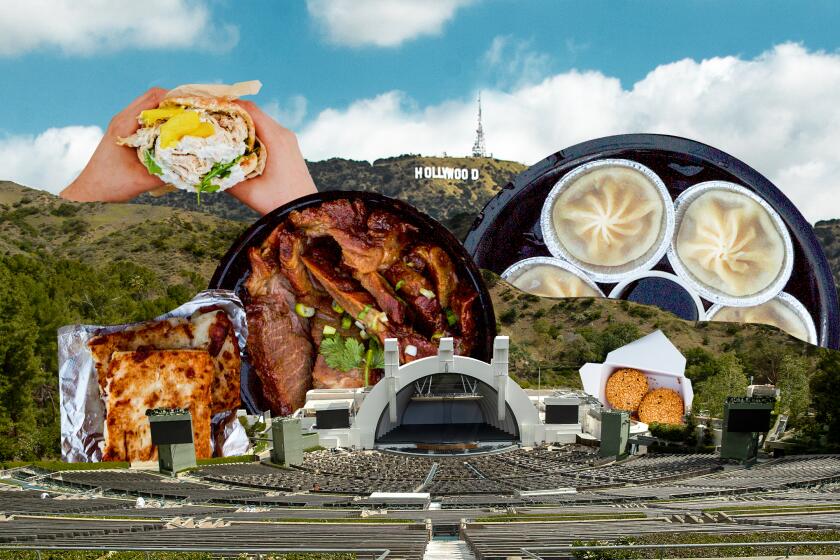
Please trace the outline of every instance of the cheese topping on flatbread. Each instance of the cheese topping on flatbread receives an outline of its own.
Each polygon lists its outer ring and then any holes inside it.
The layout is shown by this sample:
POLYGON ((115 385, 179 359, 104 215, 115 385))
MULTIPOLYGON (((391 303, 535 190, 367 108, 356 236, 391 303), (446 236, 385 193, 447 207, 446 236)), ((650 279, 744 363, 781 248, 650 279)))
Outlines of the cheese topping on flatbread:
POLYGON ((211 387, 211 409, 213 413, 236 409, 240 404, 240 353, 235 331, 229 317, 223 310, 198 310, 190 318, 174 318, 146 323, 121 331, 97 336, 91 339, 88 344, 92 354, 102 394, 108 400, 106 377, 114 353, 144 349, 173 350, 188 349, 205 350, 211 357, 215 373, 211 387))
POLYGON ((157 449, 152 445, 150 423, 145 411, 155 408, 186 408, 190 410, 192 420, 194 444, 197 458, 211 458, 211 411, 210 406, 211 386, 215 373, 215 368, 209 352, 202 350, 142 350, 116 353, 111 356, 105 380, 107 396, 106 401, 105 444, 103 461, 148 461, 157 459, 157 449))

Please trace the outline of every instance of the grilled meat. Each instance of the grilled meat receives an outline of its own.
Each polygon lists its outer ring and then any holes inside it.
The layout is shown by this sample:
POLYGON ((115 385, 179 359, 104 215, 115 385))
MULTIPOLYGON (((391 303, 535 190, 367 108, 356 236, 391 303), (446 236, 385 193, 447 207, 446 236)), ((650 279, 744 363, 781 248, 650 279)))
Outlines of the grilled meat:
POLYGON ((249 295, 249 345, 254 345, 254 366, 272 399, 271 410, 289 412, 301 405, 307 387, 334 388, 362 387, 366 370, 370 370, 370 380, 378 379, 373 353, 380 352, 386 338, 399 338, 401 361, 406 362, 437 354, 437 338, 450 335, 456 338, 456 353, 467 354, 474 345, 475 316, 473 306, 477 294, 467 284, 459 284, 452 260, 442 248, 425 241, 417 242, 418 229, 386 210, 369 210, 360 199, 340 199, 290 213, 288 220, 273 231, 260 248, 251 250, 251 275, 245 284, 249 295), (322 349, 324 337, 330 337, 335 341, 322 349), (295 305, 309 319, 295 314, 295 305))
POLYGON ((312 282, 301 258, 305 245, 305 236, 299 232, 292 232, 282 226, 275 229, 266 241, 269 245, 276 243, 278 261, 283 271, 296 295, 312 294, 318 291, 312 282))
POLYGON ((449 299, 457 287, 458 281, 454 265, 448 254, 440 247, 424 243, 416 245, 409 254, 409 262, 416 267, 420 264, 428 273, 435 286, 435 291, 439 300, 441 307, 445 308, 449 307, 449 299))
POLYGON ((439 301, 436 297, 429 298, 428 294, 433 294, 433 287, 431 282, 413 268, 409 267, 402 261, 397 261, 386 271, 385 276, 393 286, 401 286, 397 294, 408 303, 412 310, 414 316, 424 332, 430 337, 435 334, 439 335, 446 333, 445 319, 439 301))
POLYGON ((315 349, 309 336, 309 321, 294 312, 295 300, 288 282, 275 263, 265 258, 261 250, 252 248, 249 252, 251 273, 246 283, 246 289, 249 296, 246 305, 246 313, 248 321, 248 347, 251 361, 263 387, 263 396, 266 406, 276 415, 286 415, 301 407, 305 400, 305 394, 311 385, 311 375, 315 349))

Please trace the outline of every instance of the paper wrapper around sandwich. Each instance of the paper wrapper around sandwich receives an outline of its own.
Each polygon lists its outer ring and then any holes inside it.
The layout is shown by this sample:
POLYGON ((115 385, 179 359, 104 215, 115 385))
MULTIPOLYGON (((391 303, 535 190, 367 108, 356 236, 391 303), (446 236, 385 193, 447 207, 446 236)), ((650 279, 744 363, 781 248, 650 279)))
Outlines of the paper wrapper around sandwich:
MULTIPOLYGON (((229 100, 234 100, 244 96, 258 94, 262 86, 261 80, 251 80, 249 81, 239 82, 232 84, 186 84, 178 86, 168 91, 164 98, 165 99, 196 97, 221 98, 229 100)), ((165 185, 149 191, 150 196, 158 197, 178 189, 172 185, 165 185)))
POLYGON ((648 379, 649 389, 664 388, 673 390, 682 396, 686 412, 691 409, 694 396, 691 380, 685 377, 686 359, 661 331, 656 331, 648 335, 609 353, 604 363, 585 363, 579 371, 584 391, 597 398, 606 409, 613 409, 606 397, 606 385, 611 373, 622 368, 632 368, 642 371, 648 379))
MULTIPOLYGON (((106 412, 105 402, 101 394, 93 355, 87 343, 95 336, 112 333, 143 324, 142 323, 104 326, 90 325, 69 325, 58 329, 58 352, 62 459, 69 462, 97 462, 102 460, 103 453, 106 412)), ((224 311, 230 319, 240 350, 244 348, 247 337, 247 325, 244 308, 238 297, 230 290, 208 290, 199 293, 190 301, 154 319, 156 321, 193 315, 197 311, 213 306, 224 311)), ((215 413, 211 419, 213 436, 211 446, 215 455, 239 455, 245 453, 249 446, 248 438, 234 411, 215 413)), ((243 360, 242 367, 249 367, 243 360)))

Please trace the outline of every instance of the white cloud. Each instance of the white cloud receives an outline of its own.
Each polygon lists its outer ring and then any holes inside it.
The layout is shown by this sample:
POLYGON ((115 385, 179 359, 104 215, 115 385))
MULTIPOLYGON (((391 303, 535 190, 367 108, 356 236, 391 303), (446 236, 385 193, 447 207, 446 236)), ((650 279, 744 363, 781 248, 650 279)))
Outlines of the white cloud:
POLYGON ((493 81, 497 87, 521 86, 542 80, 549 72, 551 64, 551 57, 546 53, 539 52, 533 49, 531 41, 519 40, 509 35, 501 35, 494 38, 481 60, 483 70, 487 77, 493 81))
POLYGON ((29 187, 42 189, 57 194, 73 180, 84 167, 91 156, 103 135, 102 129, 96 126, 69 126, 61 128, 51 128, 36 136, 26 135, 13 135, 0 138, 0 159, 3 163, 3 179, 10 180, 29 187))
POLYGON ((40 49, 57 49, 66 54, 85 55, 135 48, 146 49, 177 48, 201 48, 216 51, 226 51, 238 42, 238 28, 234 25, 215 22, 205 0, 145 0, 141 3, 130 0, 28 0, 19 2, 0 2, 0 56, 13 56, 40 49))
MULTIPOLYGON (((753 59, 720 57, 699 61, 687 59, 657 67, 629 89, 622 88, 619 80, 601 73, 572 71, 546 77, 540 82, 481 91, 488 148, 497 157, 533 163, 562 148, 589 139, 619 133, 646 132, 674 134, 711 144, 741 159, 774 181, 812 221, 840 216, 840 149, 840 54, 808 51, 798 44, 782 44, 753 59)), ((475 121, 475 91, 461 98, 430 106, 419 106, 404 93, 393 91, 352 103, 347 108, 324 110, 300 130, 300 141, 306 158, 347 157, 370 160, 403 153, 466 154, 472 145, 475 121)))
POLYGON ((472 3, 473 0, 404 0, 397 2, 390 0, 307 0, 307 9, 310 15, 324 31, 328 40, 334 44, 355 47, 365 46, 388 47, 398 46, 404 42, 425 35, 438 35, 449 20, 453 18, 458 9, 472 3))
POLYGON ((275 99, 266 104, 262 109, 286 128, 295 129, 302 124, 307 114, 308 101, 303 95, 294 95, 282 104, 275 99))

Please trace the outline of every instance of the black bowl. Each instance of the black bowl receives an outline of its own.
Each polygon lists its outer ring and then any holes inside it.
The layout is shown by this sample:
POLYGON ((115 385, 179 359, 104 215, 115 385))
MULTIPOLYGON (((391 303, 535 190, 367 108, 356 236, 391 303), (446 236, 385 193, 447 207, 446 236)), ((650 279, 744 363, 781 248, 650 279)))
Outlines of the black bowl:
MULTIPOLYGON (((788 198, 766 178, 743 162, 713 147, 680 137, 650 134, 632 134, 606 137, 578 144, 555 153, 524 171, 502 189, 485 207, 477 218, 467 236, 464 244, 478 266, 499 273, 515 262, 529 257, 550 255, 544 244, 539 219, 544 200, 555 183, 566 173, 581 164, 604 158, 624 158, 636 161, 650 168, 662 178, 674 198, 691 186, 704 181, 723 180, 743 185, 764 198, 783 219, 791 234, 794 250, 794 267, 792 277, 784 289, 804 304, 815 321, 820 346, 840 348, 840 330, 837 294, 829 264, 811 226, 788 198)), ((667 259, 663 257, 653 270, 672 271, 667 259)), ((606 294, 612 285, 601 284, 606 294)))
MULTIPOLYGON (((350 198, 361 199, 370 207, 389 211, 415 226, 432 241, 447 251, 457 269, 459 278, 468 281, 478 293, 476 324, 477 332, 476 345, 471 354, 474 358, 489 362, 492 357, 493 340, 496 335, 496 324, 491 298, 478 268, 460 242, 441 224, 404 202, 377 193, 348 191, 328 191, 302 197, 274 210, 257 221, 237 239, 222 259, 209 284, 209 289, 227 289, 235 291, 241 298, 244 288, 243 283, 250 271, 248 248, 260 245, 275 227, 284 221, 292 211, 301 210, 332 200, 350 198)), ((242 399, 249 412, 259 411, 261 400, 255 397, 259 390, 259 382, 246 363, 242 371, 242 399)))

